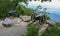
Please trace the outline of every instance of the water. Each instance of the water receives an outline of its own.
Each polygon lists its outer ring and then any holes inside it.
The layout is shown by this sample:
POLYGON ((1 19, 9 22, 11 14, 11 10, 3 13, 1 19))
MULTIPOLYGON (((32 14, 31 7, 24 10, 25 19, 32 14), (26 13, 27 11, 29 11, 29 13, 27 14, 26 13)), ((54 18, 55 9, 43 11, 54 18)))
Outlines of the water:
POLYGON ((29 2, 28 7, 28 8, 35 9, 36 9, 37 6, 40 5, 44 8, 47 8, 47 12, 51 14, 48 14, 49 17, 53 20, 57 22, 60 22, 60 1, 58 0, 52 0, 52 2, 47 2, 41 3, 40 1, 36 1, 35 3, 35 1, 29 2))
POLYGON ((53 20, 57 22, 60 22, 60 15, 58 14, 53 13, 49 14, 49 17, 53 20))

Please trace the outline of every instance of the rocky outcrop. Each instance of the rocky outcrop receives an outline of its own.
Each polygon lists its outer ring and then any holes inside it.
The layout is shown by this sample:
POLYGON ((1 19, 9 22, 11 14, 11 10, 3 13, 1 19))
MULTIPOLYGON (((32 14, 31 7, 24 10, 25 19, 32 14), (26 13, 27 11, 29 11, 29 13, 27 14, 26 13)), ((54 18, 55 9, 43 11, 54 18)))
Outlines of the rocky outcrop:
POLYGON ((16 17, 13 19, 11 19, 11 23, 16 24, 20 23, 22 20, 20 18, 16 17))
POLYGON ((38 36, 40 36, 45 32, 48 27, 48 24, 43 24, 42 26, 41 24, 38 34, 38 36))
POLYGON ((25 16, 27 15, 23 16, 20 16, 20 17, 23 21, 27 21, 31 20, 31 16, 25 16))
POLYGON ((47 20, 47 23, 50 25, 55 25, 56 23, 55 22, 51 20, 47 20))

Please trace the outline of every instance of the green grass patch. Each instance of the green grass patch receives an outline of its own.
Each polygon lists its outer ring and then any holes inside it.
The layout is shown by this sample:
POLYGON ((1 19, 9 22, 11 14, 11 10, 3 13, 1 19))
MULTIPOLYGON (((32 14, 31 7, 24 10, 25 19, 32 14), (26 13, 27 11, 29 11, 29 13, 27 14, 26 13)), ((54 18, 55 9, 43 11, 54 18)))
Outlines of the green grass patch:
POLYGON ((44 36, 60 36, 60 29, 59 29, 55 26, 50 26, 47 31, 46 31, 41 35, 44 36))
POLYGON ((27 31, 27 36, 38 36, 39 24, 33 24, 29 26, 28 27, 27 29, 28 33, 27 31))

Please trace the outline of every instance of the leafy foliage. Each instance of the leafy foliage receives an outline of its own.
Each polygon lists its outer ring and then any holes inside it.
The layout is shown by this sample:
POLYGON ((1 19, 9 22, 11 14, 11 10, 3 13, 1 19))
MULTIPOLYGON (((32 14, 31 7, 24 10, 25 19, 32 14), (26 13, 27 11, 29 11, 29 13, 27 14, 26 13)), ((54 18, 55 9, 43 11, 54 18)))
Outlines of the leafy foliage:
POLYGON ((3 18, 7 15, 9 10, 15 10, 15 8, 18 4, 18 2, 25 2, 26 4, 27 0, 0 0, 0 18, 3 18))
POLYGON ((17 14, 22 15, 32 15, 33 13, 34 12, 30 9, 25 7, 26 6, 17 5, 16 8, 17 11, 18 9, 17 14))

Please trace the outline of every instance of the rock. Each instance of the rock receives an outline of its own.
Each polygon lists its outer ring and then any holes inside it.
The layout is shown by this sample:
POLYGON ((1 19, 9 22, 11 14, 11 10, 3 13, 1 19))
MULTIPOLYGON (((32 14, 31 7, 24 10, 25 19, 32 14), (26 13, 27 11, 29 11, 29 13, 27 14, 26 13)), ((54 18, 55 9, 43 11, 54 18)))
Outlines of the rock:
POLYGON ((55 25, 55 22, 51 20, 47 20, 47 23, 51 25, 55 25))
POLYGON ((26 34, 27 30, 26 31, 26 27, 20 26, 14 26, 7 28, 3 27, 1 28, 0 26, 0 36, 21 36, 25 34, 26 34))
POLYGON ((0 27, 4 27, 2 25, 3 21, 0 21, 0 27))
POLYGON ((21 21, 21 19, 16 17, 13 19, 11 19, 13 24, 14 23, 15 23, 14 26, 8 28, 4 27, 1 27, 1 25, 3 21, 0 21, 0 36, 20 36, 24 35, 25 36, 27 31, 27 27, 25 27, 29 24, 26 22, 21 21))
POLYGON ((26 27, 29 23, 21 21, 19 24, 14 24, 17 26, 22 26, 26 27))
POLYGON ((38 33, 38 36, 41 36, 45 31, 48 27, 48 24, 43 24, 38 33))
POLYGON ((21 19, 16 17, 17 18, 12 19, 12 22, 10 23, 16 24, 21 22, 21 19))
POLYGON ((25 21, 31 20, 31 16, 25 16, 27 15, 23 16, 20 16, 20 18, 21 18, 25 21))

